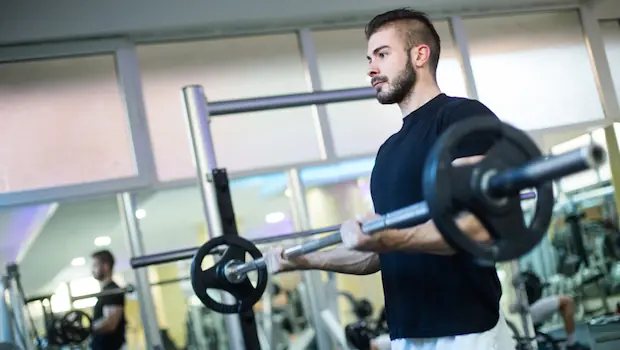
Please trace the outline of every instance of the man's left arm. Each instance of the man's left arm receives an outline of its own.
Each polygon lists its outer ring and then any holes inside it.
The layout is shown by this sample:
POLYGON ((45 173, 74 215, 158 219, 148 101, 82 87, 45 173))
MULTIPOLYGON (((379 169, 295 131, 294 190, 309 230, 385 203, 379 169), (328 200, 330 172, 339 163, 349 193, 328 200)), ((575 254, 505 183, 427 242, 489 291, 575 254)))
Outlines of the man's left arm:
POLYGON ((111 333, 115 331, 119 325, 122 319, 124 311, 124 295, 118 295, 116 296, 109 296, 105 298, 110 299, 104 304, 103 309, 103 317, 93 322, 93 332, 98 333, 111 333))
MULTIPOLYGON (((358 245, 357 250, 378 252, 399 251, 420 252, 441 255, 452 255, 456 252, 446 241, 431 219, 430 220, 422 224, 413 227, 402 229, 390 229, 362 238, 358 245)), ((452 165, 457 166, 471 165, 481 160, 495 142, 492 136, 474 135, 461 144, 452 165)), ((468 100, 462 103, 449 114, 442 117, 443 130, 458 122, 473 117, 481 116, 498 119, 496 115, 481 103, 477 101, 468 100)), ((474 215, 466 213, 455 219, 458 227, 473 240, 483 242, 487 241, 491 238, 489 233, 474 215)))

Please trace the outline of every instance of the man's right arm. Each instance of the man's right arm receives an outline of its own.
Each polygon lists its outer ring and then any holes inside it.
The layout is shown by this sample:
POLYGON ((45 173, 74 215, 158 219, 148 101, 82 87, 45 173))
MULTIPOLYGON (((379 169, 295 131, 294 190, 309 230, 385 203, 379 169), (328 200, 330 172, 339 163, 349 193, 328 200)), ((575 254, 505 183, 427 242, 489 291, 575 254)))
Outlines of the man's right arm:
POLYGON ((296 258, 287 260, 282 258, 282 247, 271 248, 266 255, 266 261, 268 266, 268 270, 272 273, 277 272, 283 272, 299 270, 319 270, 338 273, 357 275, 367 275, 375 273, 380 270, 380 264, 378 254, 371 252, 365 252, 350 250, 342 246, 338 246, 330 251, 323 251, 306 254, 296 258))

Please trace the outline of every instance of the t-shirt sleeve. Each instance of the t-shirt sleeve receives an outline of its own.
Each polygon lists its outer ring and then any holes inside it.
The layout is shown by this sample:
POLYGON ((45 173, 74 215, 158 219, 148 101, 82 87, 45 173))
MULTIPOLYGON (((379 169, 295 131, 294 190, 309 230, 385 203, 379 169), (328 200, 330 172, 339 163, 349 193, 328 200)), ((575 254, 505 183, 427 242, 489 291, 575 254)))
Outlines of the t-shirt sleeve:
POLYGON ((105 305, 124 306, 125 302, 125 298, 123 294, 118 294, 120 295, 111 295, 105 296, 102 304, 105 306, 105 305))
MULTIPOLYGON (((480 117, 499 119, 492 111, 481 102, 474 100, 464 100, 461 102, 457 103, 445 113, 442 119, 442 132, 446 131, 452 125, 471 118, 480 117)), ((495 141, 494 135, 485 135, 481 133, 476 133, 470 137, 466 137, 458 146, 454 158, 459 158, 486 154, 495 141)))

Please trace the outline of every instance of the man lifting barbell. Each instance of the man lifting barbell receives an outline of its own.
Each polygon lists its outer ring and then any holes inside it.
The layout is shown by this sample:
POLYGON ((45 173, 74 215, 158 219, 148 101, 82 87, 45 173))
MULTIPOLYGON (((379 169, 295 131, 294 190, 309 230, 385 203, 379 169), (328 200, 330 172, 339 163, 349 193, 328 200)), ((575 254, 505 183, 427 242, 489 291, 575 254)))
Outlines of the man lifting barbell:
MULTIPOLYGON (((491 348, 510 349, 516 347, 499 309, 501 289, 493 262, 517 259, 538 244, 549 226, 554 203, 552 181, 602 164, 606 154, 600 146, 590 145, 559 155, 544 158, 534 142, 523 132, 501 121, 481 103, 472 99, 449 97, 441 92, 435 79, 441 41, 430 21, 423 13, 405 9, 387 12, 374 18, 367 26, 369 73, 379 101, 384 104, 398 103, 404 116, 402 127, 379 148, 371 179, 371 191, 376 213, 363 222, 350 220, 333 228, 313 230, 313 233, 338 232, 294 247, 272 249, 264 256, 253 242, 234 235, 221 235, 207 241, 195 254, 190 268, 192 288, 203 304, 215 311, 227 314, 248 311, 260 300, 267 284, 268 273, 306 269, 315 269, 352 274, 368 274, 382 271, 387 319, 393 349, 486 349, 491 348), (524 222, 520 191, 535 186, 537 199, 534 216, 528 223, 524 222), (209 296, 209 289, 226 291, 235 299, 233 303, 209 296), (220 255, 215 265, 207 269, 203 268, 204 258, 212 254, 220 255), (313 253, 339 243, 344 245, 327 252, 313 253), (257 271, 255 286, 248 277, 250 271, 257 271), (254 259, 246 262, 247 253, 254 259)), ((133 262, 132 266, 139 267, 146 263, 133 262)))
MULTIPOLYGON (((392 349, 514 349, 515 345, 509 329, 501 316, 499 302, 502 293, 495 266, 482 266, 458 253, 446 241, 432 220, 411 228, 394 228, 367 235, 362 232, 360 218, 343 222, 340 230, 343 246, 330 251, 307 254, 294 259, 283 259, 283 247, 272 248, 266 254, 267 270, 272 273, 297 270, 312 269, 360 275, 382 272, 386 308, 392 349)), ((406 9, 400 9, 381 14, 372 19, 365 29, 368 42, 368 71, 372 86, 376 88, 378 101, 383 104, 398 104, 404 117, 401 129, 386 140, 379 149, 371 179, 371 191, 375 212, 383 214, 425 199, 422 181, 423 167, 431 148, 442 132, 455 123, 471 117, 482 116, 492 119, 498 119, 486 106, 475 100, 446 96, 437 85, 436 73, 440 54, 440 38, 433 25, 424 13, 406 9)), ((492 137, 477 137, 459 146, 455 163, 465 165, 477 162, 494 144, 492 137)), ((491 239, 488 233, 473 216, 467 215, 458 219, 458 226, 475 241, 485 241, 491 239)))

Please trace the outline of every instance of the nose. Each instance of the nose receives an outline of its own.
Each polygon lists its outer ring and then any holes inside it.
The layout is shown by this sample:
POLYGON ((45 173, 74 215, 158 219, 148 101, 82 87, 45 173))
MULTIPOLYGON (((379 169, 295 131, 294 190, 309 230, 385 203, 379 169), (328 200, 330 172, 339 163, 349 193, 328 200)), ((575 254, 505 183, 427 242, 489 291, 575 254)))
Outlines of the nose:
POLYGON ((378 75, 379 75, 380 72, 378 67, 375 63, 371 62, 370 62, 368 67, 368 71, 367 73, 370 78, 372 78, 378 75))

